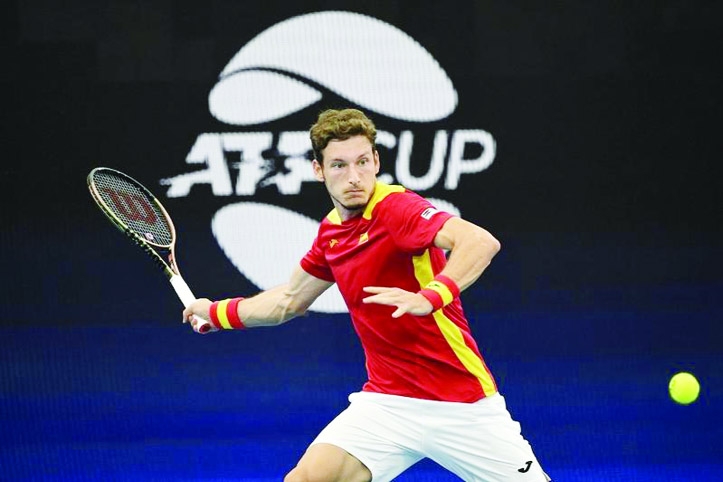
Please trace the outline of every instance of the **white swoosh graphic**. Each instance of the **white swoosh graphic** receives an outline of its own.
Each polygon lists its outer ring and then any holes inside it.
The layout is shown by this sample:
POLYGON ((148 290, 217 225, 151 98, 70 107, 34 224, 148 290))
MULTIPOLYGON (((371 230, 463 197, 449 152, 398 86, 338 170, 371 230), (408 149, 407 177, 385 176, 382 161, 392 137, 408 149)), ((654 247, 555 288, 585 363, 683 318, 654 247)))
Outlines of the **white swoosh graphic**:
MULTIPOLYGON (((318 231, 319 222, 293 211, 271 205, 248 202, 242 202, 224 206, 214 216, 212 222, 212 231, 221 248, 233 265, 250 281, 262 290, 270 289, 288 281, 292 271, 309 249, 318 231)), ((312 304, 309 310, 326 313, 339 313, 348 311, 345 303, 336 285, 333 285, 312 304)))
POLYGON ((314 87, 275 72, 263 71, 268 69, 297 76, 335 92, 354 104, 383 115, 405 121, 428 122, 445 118, 455 110, 458 96, 450 79, 434 58, 412 38, 394 26, 368 16, 349 12, 329 11, 298 16, 281 22, 262 32, 239 50, 224 69, 209 98, 210 111, 217 119, 230 124, 244 125, 270 121, 296 112, 318 101, 321 97, 314 87), (253 77, 251 71, 261 76, 253 77))

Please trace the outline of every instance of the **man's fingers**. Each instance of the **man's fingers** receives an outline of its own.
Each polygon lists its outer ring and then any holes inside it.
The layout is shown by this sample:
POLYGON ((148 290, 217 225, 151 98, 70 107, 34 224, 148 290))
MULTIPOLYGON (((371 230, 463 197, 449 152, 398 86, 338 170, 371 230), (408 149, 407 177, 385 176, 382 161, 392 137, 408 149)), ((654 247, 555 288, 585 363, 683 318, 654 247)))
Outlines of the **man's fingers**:
POLYGON ((363 298, 363 303, 375 303, 387 305, 396 305, 401 300, 398 294, 386 292, 381 292, 370 296, 363 298))
POLYGON ((391 304, 383 299, 385 298, 380 297, 380 295, 373 295, 371 296, 366 297, 361 300, 365 303, 372 303, 387 304, 391 304))
POLYGON ((408 312, 404 309, 400 307, 399 307, 391 314, 392 318, 398 318, 407 313, 408 312))
POLYGON ((407 314, 418 316, 430 314, 432 306, 430 302, 420 294, 407 291, 394 287, 385 287, 370 286, 362 288, 364 291, 373 295, 363 298, 363 303, 373 303, 383 305, 397 307, 392 314, 392 318, 399 318, 407 314))
POLYGON ((395 301, 400 299, 406 292, 398 288, 392 287, 387 287, 369 286, 363 287, 363 291, 373 294, 363 299, 364 302, 369 303, 395 304, 395 301))
POLYGON ((368 293, 379 294, 396 290, 397 288, 388 287, 368 286, 367 287, 363 287, 363 291, 367 292, 368 293))

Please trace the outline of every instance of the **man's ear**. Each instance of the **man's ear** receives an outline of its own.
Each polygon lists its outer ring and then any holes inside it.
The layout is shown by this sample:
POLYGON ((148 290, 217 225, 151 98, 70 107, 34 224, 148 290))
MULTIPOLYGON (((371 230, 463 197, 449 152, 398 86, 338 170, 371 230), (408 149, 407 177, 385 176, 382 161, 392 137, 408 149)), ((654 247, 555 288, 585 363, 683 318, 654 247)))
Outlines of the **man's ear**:
POLYGON ((374 152, 374 156, 375 170, 375 174, 378 174, 380 170, 380 159, 378 151, 377 151, 375 147, 374 152))
POLYGON ((312 159, 312 166, 315 178, 320 182, 324 182, 325 178, 324 177, 322 165, 316 159, 312 159))

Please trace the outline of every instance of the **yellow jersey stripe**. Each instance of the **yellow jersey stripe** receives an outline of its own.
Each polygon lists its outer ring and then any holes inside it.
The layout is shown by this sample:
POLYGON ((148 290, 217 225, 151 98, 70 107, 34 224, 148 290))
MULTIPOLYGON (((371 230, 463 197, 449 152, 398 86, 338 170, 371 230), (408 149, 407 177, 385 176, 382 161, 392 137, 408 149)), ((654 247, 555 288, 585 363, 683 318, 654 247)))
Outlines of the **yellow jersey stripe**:
POLYGON ((376 182, 375 190, 364 211, 363 218, 368 220, 371 219, 373 210, 377 204, 389 195, 393 193, 404 192, 405 188, 399 185, 388 185, 380 182, 376 182))
POLYGON ((329 222, 336 225, 341 225, 342 221, 340 216, 336 209, 333 209, 326 217, 329 222))
POLYGON ((444 315, 443 310, 438 310, 432 314, 445 339, 465 368, 478 379, 486 396, 496 393, 496 389, 494 384, 483 361, 465 344, 461 330, 449 318, 444 315))
POLYGON ((421 255, 413 257, 413 263, 415 276, 419 283, 421 289, 428 284, 434 279, 434 274, 432 270, 431 260, 429 250, 428 248, 421 255))
MULTIPOLYGON (((374 192, 368 202, 363 214, 363 218, 367 220, 371 220, 372 212, 376 205, 390 194, 399 192, 403 192, 406 190, 403 186, 397 185, 389 185, 377 181, 374 192)), ((341 225, 342 223, 341 217, 335 207, 327 214, 326 219, 331 223, 335 225, 341 225)))
MULTIPOLYGON (((444 310, 440 309, 432 314, 435 321, 443 336, 461 363, 471 374, 477 378, 486 396, 496 393, 495 385, 484 362, 465 342, 460 328, 444 314, 444 310)), ((428 249, 423 253, 413 258, 414 271, 421 288, 429 285, 434 279, 429 251, 428 249)))

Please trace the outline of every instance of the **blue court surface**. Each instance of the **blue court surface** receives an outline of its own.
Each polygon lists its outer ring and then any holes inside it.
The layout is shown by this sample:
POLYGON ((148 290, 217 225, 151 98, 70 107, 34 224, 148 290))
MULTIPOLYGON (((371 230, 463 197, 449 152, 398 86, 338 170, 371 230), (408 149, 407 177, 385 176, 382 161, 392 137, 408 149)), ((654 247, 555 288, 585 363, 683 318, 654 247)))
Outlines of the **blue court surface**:
MULTIPOLYGON (((317 317, 277 328, 200 337, 169 323, 132 323, 127 326, 56 328, 13 328, 5 331, 0 370, 0 480, 97 480, 280 481, 322 426, 346 405, 346 394, 359 388, 363 375, 359 350, 346 327, 338 344, 316 343, 340 318, 317 317)), ((487 356, 514 418, 520 421, 539 458, 555 481, 721 481, 723 462, 718 444, 723 436, 721 393, 723 361, 714 357, 685 360, 688 368, 695 367, 704 388, 700 400, 689 406, 676 405, 667 396, 667 380, 681 362, 642 354, 638 357, 503 359, 487 356)), ((401 481, 445 481, 460 480, 425 459, 397 479, 401 481)))

